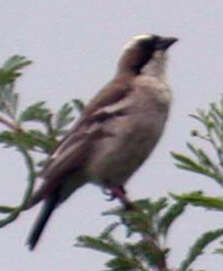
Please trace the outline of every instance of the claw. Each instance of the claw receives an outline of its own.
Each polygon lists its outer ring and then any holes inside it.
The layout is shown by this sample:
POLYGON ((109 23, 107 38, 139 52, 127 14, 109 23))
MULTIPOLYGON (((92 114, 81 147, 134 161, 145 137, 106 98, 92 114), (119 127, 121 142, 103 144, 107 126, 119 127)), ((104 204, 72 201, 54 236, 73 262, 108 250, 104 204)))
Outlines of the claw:
POLYGON ((106 195, 111 195, 111 191, 106 187, 103 187, 102 190, 103 194, 106 195))
POLYGON ((132 204, 130 202, 127 198, 126 196, 126 192, 123 186, 119 186, 117 187, 107 187, 103 188, 103 193, 110 197, 106 200, 109 201, 113 201, 115 199, 119 199, 121 203, 125 206, 126 210, 129 210, 133 208, 132 204))
POLYGON ((109 189, 105 187, 104 189, 103 187, 103 194, 105 194, 107 196, 109 197, 105 200, 108 201, 114 201, 112 200, 116 199, 116 195, 114 195, 114 193, 109 189))
POLYGON ((109 198, 106 199, 106 201, 112 201, 116 199, 116 196, 115 196, 111 194, 109 198))

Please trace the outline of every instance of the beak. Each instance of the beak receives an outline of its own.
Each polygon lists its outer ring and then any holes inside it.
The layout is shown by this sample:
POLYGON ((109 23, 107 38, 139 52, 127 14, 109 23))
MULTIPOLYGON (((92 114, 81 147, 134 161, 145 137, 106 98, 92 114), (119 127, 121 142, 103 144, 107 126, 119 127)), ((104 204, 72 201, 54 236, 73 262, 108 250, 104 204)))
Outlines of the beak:
POLYGON ((161 38, 157 41, 156 48, 158 50, 165 50, 167 49, 176 42, 178 41, 178 39, 174 37, 168 37, 166 38, 161 38))

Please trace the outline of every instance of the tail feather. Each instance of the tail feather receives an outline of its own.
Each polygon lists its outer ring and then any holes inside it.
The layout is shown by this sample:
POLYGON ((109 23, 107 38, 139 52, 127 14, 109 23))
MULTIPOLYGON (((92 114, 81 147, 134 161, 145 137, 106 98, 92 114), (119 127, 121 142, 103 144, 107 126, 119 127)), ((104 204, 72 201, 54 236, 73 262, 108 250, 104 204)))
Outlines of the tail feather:
POLYGON ((57 205, 59 197, 58 198, 58 193, 53 193, 50 197, 45 199, 44 205, 35 223, 29 236, 27 241, 27 245, 28 245, 30 250, 33 250, 36 246, 41 235, 47 223, 49 218, 57 205))

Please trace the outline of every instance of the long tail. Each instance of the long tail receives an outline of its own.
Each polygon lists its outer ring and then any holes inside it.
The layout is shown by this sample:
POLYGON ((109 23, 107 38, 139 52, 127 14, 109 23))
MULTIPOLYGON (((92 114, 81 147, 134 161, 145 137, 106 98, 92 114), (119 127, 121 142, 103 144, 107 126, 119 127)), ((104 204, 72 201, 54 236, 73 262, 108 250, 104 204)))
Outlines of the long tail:
POLYGON ((53 193, 50 197, 45 199, 44 206, 43 206, 39 215, 35 223, 29 236, 27 241, 27 245, 28 245, 30 250, 33 250, 36 246, 41 235, 47 223, 49 218, 57 205, 59 198, 58 193, 53 193))

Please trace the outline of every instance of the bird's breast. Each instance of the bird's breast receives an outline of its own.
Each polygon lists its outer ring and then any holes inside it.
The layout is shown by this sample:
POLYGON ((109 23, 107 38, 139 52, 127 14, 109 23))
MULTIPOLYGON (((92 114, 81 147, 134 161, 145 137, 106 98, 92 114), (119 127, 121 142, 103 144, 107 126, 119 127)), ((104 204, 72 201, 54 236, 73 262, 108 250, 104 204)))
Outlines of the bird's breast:
POLYGON ((148 102, 150 106, 164 105, 168 109, 172 101, 172 94, 169 86, 166 79, 165 80, 165 76, 159 78, 152 76, 141 76, 137 78, 136 79, 133 84, 134 85, 134 89, 136 89, 139 99, 143 99, 143 100, 148 102))
POLYGON ((108 181, 114 185, 120 185, 125 183, 128 179, 138 168, 145 160, 153 150, 161 135, 167 118, 168 110, 168 106, 164 105, 162 99, 152 96, 149 99, 145 92, 145 97, 142 92, 138 97, 128 97, 134 100, 132 105, 128 106, 124 114, 120 116, 112 118, 103 124, 103 128, 105 132, 110 132, 112 136, 101 139, 96 142, 94 146, 94 149, 89 160, 89 165, 88 169, 91 175, 96 177, 101 180, 108 181))

